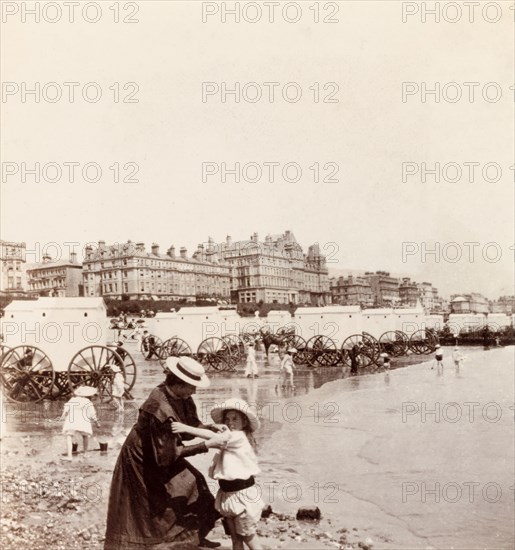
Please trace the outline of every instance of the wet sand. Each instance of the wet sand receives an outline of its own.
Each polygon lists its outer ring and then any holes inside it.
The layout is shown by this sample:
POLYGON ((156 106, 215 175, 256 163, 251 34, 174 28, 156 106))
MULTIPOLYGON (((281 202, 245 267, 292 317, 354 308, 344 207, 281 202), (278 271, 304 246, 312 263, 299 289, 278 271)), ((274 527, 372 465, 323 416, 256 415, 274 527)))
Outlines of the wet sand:
MULTIPOLYGON (((468 481, 506 483, 510 473, 513 484, 513 445, 506 440, 512 425, 506 426, 506 410, 502 422, 481 427, 478 423, 414 423, 417 414, 408 414, 402 423, 403 403, 431 402, 503 400, 503 407, 513 398, 509 377, 501 378, 504 385, 485 385, 479 375, 483 369, 500 368, 497 362, 513 367, 513 348, 484 352, 475 347, 457 377, 446 349, 446 371, 440 377, 427 363, 400 368, 387 374, 363 374, 349 379, 348 369, 297 369, 294 390, 278 386, 278 359, 272 356, 269 367, 261 359, 259 379, 244 379, 241 373, 212 375, 212 387, 195 395, 200 417, 207 420, 210 406, 229 397, 241 397, 256 407, 263 421, 258 437, 261 472, 256 489, 277 514, 261 521, 260 532, 270 548, 395 548, 508 548, 505 543, 512 534, 504 519, 513 511, 513 494, 507 504, 507 490, 497 503, 475 502, 467 507, 464 502, 432 504, 418 502, 422 482, 468 481), (293 517, 300 506, 319 506, 323 518, 320 523, 296 522, 293 517), (455 449, 455 455, 441 450, 455 449)), ((162 377, 160 365, 142 361, 134 351, 138 364, 138 379, 134 390, 135 401, 126 403, 124 422, 116 421, 114 410, 103 404, 96 404, 103 425, 92 444, 95 449, 100 441, 109 443, 107 455, 96 451, 77 456, 72 463, 62 463, 58 456, 65 450, 59 417, 63 403, 48 402, 27 407, 4 407, 7 432, 2 441, 2 482, 3 548, 71 548, 101 548, 110 479, 119 448, 135 420, 139 404, 162 377)), ((190 460, 205 473, 212 457, 205 455, 190 460)), ((230 543, 219 526, 210 537, 230 549, 230 543)), ((404 358, 393 365, 402 365, 410 359, 404 358)))

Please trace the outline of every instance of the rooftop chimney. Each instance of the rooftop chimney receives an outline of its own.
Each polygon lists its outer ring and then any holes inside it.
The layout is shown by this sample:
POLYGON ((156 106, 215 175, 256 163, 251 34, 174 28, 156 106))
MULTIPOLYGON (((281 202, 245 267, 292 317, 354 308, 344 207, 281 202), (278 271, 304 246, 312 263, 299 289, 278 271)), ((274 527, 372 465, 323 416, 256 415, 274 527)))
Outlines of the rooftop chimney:
POLYGON ((158 256, 159 254, 159 245, 155 243, 153 243, 151 249, 152 255, 158 256))
POLYGON ((71 252, 70 255, 70 263, 74 263, 75 264, 77 260, 77 253, 75 252, 71 252))
POLYGON ((232 243, 232 237, 229 235, 227 235, 226 238, 226 243, 229 247, 232 243))
POLYGON ((51 261, 51 256, 49 254, 45 253, 42 258, 43 262, 43 263, 47 263, 51 261))
POLYGON ((140 242, 136 243, 136 250, 139 252, 144 252, 145 250, 145 244, 143 242, 140 242))
POLYGON ((170 258, 175 258, 175 247, 172 243, 172 246, 168 249, 167 253, 170 258))
POLYGON ((104 248, 105 246, 105 241, 103 240, 99 240, 98 243, 99 248, 104 248))
POLYGON ((183 259, 187 259, 187 248, 185 247, 181 247, 180 250, 180 257, 183 259))

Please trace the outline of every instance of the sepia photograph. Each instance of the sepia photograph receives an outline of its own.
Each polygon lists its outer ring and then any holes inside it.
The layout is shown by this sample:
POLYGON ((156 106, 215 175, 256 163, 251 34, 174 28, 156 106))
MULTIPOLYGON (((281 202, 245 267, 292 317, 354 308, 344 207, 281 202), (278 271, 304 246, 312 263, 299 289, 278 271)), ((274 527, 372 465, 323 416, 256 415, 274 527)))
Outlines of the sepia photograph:
POLYGON ((0 546, 5 550, 283 550, 515 550, 515 125, 514 1, 295 0, 252 1, 154 0, 0 0, 0 546))

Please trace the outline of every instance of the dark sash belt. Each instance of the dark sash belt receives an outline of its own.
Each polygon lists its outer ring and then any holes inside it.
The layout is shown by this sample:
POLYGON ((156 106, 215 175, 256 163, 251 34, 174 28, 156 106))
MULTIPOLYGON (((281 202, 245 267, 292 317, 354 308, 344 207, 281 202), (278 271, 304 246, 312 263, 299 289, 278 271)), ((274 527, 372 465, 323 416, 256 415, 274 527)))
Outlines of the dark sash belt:
POLYGON ((254 485, 255 484, 255 480, 253 476, 252 476, 247 479, 224 480, 222 479, 218 480, 221 490, 225 492, 233 492, 245 489, 254 485))

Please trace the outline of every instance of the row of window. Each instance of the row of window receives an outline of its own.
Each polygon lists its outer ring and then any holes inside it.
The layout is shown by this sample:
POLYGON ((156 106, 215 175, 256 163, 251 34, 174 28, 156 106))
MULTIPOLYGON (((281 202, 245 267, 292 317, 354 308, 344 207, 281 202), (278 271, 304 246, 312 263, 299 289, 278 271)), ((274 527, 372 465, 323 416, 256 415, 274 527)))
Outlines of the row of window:
POLYGON ((17 271, 21 271, 21 263, 19 262, 14 263, 10 261, 6 262, 2 262, 2 269, 3 271, 7 270, 7 271, 15 269, 17 271))
POLYGON ((66 277, 66 269, 55 269, 35 270, 28 270, 27 273, 28 276, 34 278, 42 278, 52 276, 57 276, 66 277))
MULTIPOLYGON (((168 292, 180 295, 205 294, 212 293, 213 289, 212 285, 205 285, 201 286, 195 285, 191 286, 173 285, 165 285, 150 283, 145 283, 140 286, 139 292, 159 292, 157 293, 168 292)), ((104 283, 101 288, 103 293, 116 293, 120 292, 127 293, 129 292, 129 287, 128 283, 123 283, 120 285, 117 283, 104 283)), ((91 296, 95 294, 94 286, 85 285, 85 293, 91 296)), ((229 289, 227 286, 225 289, 219 288, 215 289, 222 294, 229 294, 229 289)))
MULTIPOLYGON (((163 268, 168 270, 172 269, 182 271, 192 271, 214 273, 220 274, 227 273, 229 268, 210 264, 179 262, 175 262, 172 260, 164 261, 140 258, 135 258, 130 261, 130 265, 144 267, 152 267, 163 268)), ((90 271, 95 271, 99 269, 97 264, 100 264, 100 269, 115 267, 128 266, 129 262, 126 258, 117 260, 85 263, 84 268, 90 271)))
POLYGON ((15 284, 15 278, 11 276, 12 277, 8 277, 7 282, 7 288, 10 289, 22 289, 22 284, 21 277, 16 277, 16 287, 15 284))

